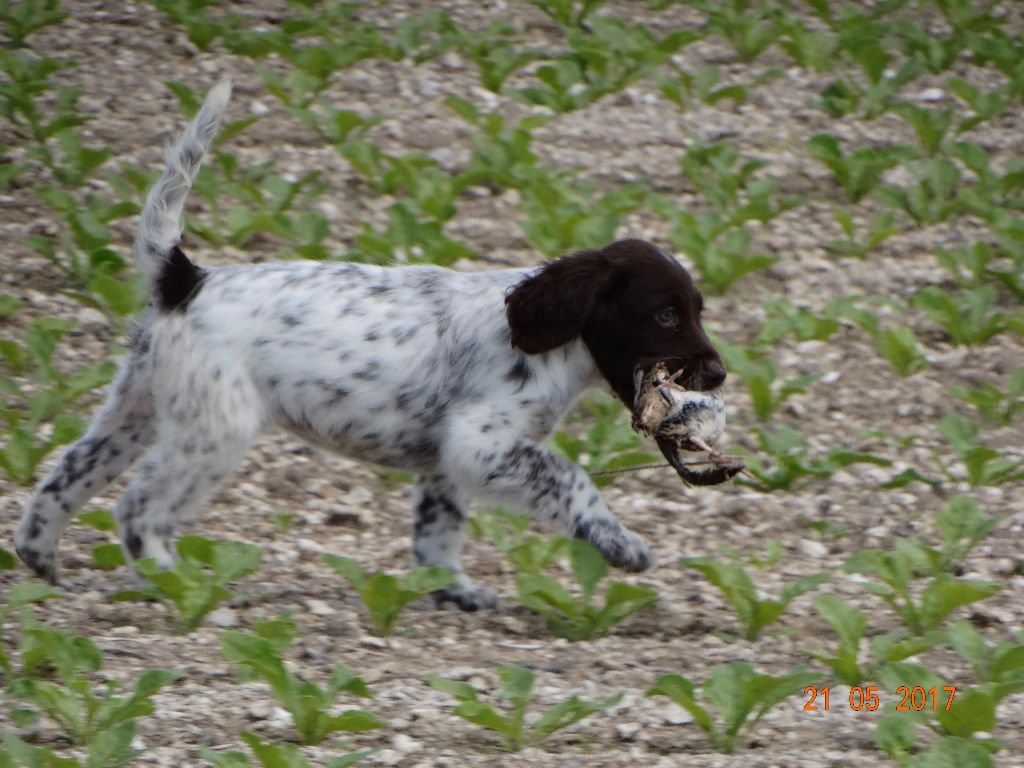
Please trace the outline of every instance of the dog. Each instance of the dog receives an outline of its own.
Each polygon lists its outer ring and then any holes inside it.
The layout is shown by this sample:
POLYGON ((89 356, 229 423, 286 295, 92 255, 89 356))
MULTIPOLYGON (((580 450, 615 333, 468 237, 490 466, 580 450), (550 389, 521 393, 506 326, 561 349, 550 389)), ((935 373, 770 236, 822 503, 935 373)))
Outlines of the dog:
POLYGON ((584 389, 604 384, 629 408, 634 400, 634 372, 664 361, 689 390, 710 390, 722 385, 726 370, 701 325, 702 297, 684 267, 649 242, 625 239, 600 249, 571 254, 537 268, 464 273, 431 266, 380 267, 353 263, 295 262, 202 269, 181 248, 183 205, 229 101, 229 81, 211 90, 197 116, 167 153, 167 168, 146 198, 133 250, 137 267, 151 297, 118 375, 84 436, 67 449, 53 472, 33 491, 15 533, 16 552, 30 569, 51 582, 58 582, 57 540, 78 509, 137 461, 138 469, 113 512, 128 561, 151 557, 163 568, 174 565, 176 531, 241 462, 257 436, 276 425, 311 442, 352 457, 415 472, 413 552, 418 565, 446 567, 455 575, 453 585, 434 596, 468 611, 496 604, 494 592, 476 585, 463 571, 461 555, 469 502, 483 500, 514 506, 594 545, 613 566, 635 573, 652 564, 649 546, 613 516, 586 472, 542 445, 584 389))

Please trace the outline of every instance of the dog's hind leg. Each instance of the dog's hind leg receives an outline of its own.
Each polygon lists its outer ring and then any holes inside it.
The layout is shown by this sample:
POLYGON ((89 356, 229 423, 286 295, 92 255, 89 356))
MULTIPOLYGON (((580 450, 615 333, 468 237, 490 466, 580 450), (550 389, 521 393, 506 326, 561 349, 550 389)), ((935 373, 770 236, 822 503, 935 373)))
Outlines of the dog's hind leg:
POLYGON ((115 512, 123 547, 131 560, 152 557, 160 568, 170 568, 176 559, 175 536, 182 523, 187 522, 202 503, 240 464, 250 446, 263 427, 262 410, 254 389, 239 379, 189 375, 186 383, 165 401, 158 398, 158 418, 156 442, 141 461, 135 477, 118 502, 115 512))
POLYGON ((96 414, 85 435, 67 449, 50 475, 39 484, 28 501, 14 535, 15 548, 22 561, 40 576, 56 584, 60 567, 56 552, 59 539, 75 513, 91 498, 100 493, 150 446, 154 437, 154 415, 149 372, 150 361, 144 335, 135 340, 135 348, 126 359, 117 378, 111 387, 107 399, 96 414))
POLYGON ((490 589, 474 584, 464 572, 461 562, 461 552, 465 534, 466 518, 463 495, 442 475, 421 476, 413 491, 412 500, 415 519, 413 545, 417 566, 443 566, 453 573, 455 580, 452 586, 435 592, 433 596, 438 606, 450 602, 466 612, 497 605, 497 597, 490 589))

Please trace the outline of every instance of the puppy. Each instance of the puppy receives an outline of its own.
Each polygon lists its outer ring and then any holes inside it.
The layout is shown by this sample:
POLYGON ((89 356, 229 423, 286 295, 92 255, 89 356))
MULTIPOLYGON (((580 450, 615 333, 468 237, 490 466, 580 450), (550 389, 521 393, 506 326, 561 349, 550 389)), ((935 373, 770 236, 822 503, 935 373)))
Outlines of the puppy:
POLYGON ((151 298, 118 376, 84 437, 70 447, 29 499, 15 534, 16 551, 27 566, 50 582, 58 580, 57 542, 76 510, 137 461, 135 476, 114 509, 122 544, 130 559, 152 557, 162 568, 173 565, 177 530, 237 467, 258 435, 274 425, 350 457, 415 471, 413 551, 418 565, 445 566, 456 576, 453 586, 435 595, 468 611, 494 604, 494 593, 475 585, 463 571, 460 554, 471 500, 510 504, 593 544, 611 564, 628 571, 644 571, 653 560, 647 544, 612 515, 585 471, 544 448, 544 442, 584 388, 606 385, 629 407, 634 400, 634 372, 664 361, 688 389, 707 390, 723 384, 725 368, 701 326, 702 298, 684 267, 648 242, 627 239, 597 250, 571 254, 539 268, 462 273, 430 266, 388 268, 358 264, 298 262, 202 269, 180 249, 183 204, 228 103, 230 83, 212 89, 196 118, 168 153, 166 170, 146 199, 133 252, 151 298))

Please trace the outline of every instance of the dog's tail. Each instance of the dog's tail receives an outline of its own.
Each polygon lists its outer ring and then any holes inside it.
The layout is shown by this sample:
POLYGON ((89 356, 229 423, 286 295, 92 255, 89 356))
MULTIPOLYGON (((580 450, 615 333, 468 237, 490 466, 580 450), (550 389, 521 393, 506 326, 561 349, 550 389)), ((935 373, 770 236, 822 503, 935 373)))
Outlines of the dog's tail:
POLYGON ((144 205, 134 245, 134 259, 139 272, 160 307, 168 311, 179 305, 195 292, 205 273, 193 264, 179 248, 182 231, 182 213, 186 196, 199 171, 203 157, 213 143, 231 94, 231 80, 223 80, 210 91, 197 115, 167 153, 165 172, 149 192, 144 205))

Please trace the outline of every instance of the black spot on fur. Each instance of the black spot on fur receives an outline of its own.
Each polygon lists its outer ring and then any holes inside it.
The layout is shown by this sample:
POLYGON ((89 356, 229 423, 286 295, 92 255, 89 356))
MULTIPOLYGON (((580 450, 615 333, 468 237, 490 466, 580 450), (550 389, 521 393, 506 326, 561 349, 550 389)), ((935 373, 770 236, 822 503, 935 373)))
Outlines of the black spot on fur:
POLYGON ((125 540, 125 545, 130 555, 133 559, 137 559, 141 556, 143 544, 142 538, 138 534, 133 531, 129 531, 125 540))
POLYGON ((518 383, 520 390, 529 381, 532 375, 531 369, 525 355, 519 355, 515 363, 506 375, 506 380, 513 383, 518 383))
POLYGON ((154 295, 157 306, 163 313, 184 312, 198 293, 209 272, 195 265, 179 247, 175 246, 170 252, 168 258, 164 260, 154 286, 154 295))

